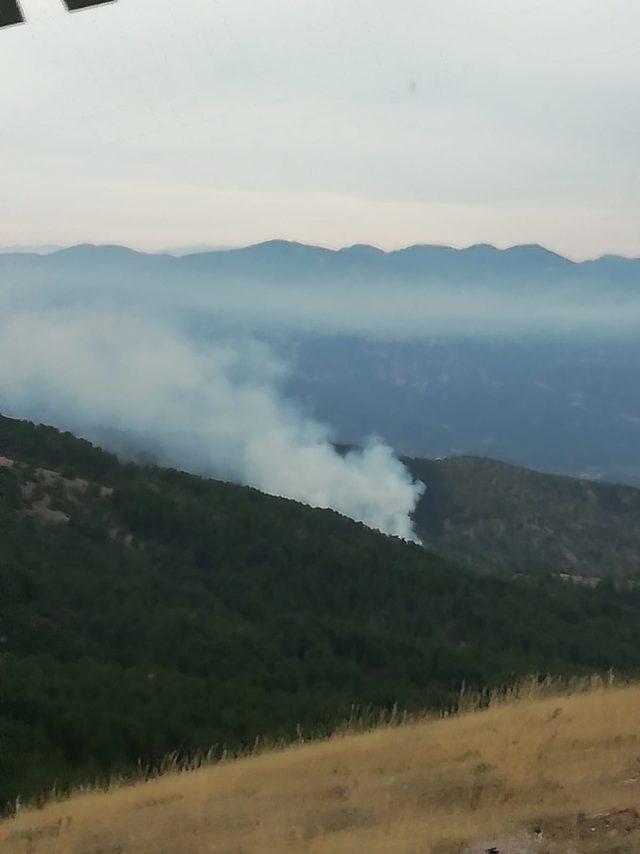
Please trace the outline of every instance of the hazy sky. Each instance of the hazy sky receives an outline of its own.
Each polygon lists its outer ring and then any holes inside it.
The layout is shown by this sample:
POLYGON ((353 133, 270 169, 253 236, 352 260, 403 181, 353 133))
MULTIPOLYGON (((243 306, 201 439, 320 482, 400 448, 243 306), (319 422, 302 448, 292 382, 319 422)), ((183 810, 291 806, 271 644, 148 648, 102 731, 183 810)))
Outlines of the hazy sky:
POLYGON ((335 246, 367 241, 387 248, 417 242, 454 244, 540 242, 573 257, 588 257, 612 251, 640 257, 640 50, 640 4, 631 0, 448 0, 321 0, 126 0, 70 16, 58 0, 23 0, 28 24, 0 31, 0 244, 119 242, 150 249, 187 244, 229 245, 280 237, 335 246))

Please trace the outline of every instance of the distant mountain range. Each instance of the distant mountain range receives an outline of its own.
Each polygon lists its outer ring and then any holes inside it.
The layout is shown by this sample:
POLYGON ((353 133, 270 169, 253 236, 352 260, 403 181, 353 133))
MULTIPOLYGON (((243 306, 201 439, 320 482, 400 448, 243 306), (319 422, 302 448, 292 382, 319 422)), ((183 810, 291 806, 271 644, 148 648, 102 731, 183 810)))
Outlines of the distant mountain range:
MULTIPOLYGON (((550 283, 557 279, 586 282, 593 281, 637 284, 640 273, 640 259, 611 255, 605 255, 594 260, 575 262, 536 244, 517 246, 502 250, 484 243, 462 249, 433 245, 418 245, 387 252, 368 245, 358 245, 336 250, 286 241, 274 240, 246 247, 195 252, 170 250, 172 254, 144 253, 119 246, 80 245, 57 250, 53 247, 39 247, 35 250, 12 248, 1 252, 26 256, 12 262, 29 269, 29 255, 48 253, 42 263, 52 271, 75 271, 79 265, 90 264, 93 272, 126 267, 133 273, 137 271, 161 270, 224 276, 256 276, 261 279, 276 277, 280 281, 292 278, 306 280, 347 275, 352 281, 365 277, 401 278, 405 280, 431 280, 441 277, 456 280, 493 281, 517 277, 550 283)), ((40 260, 33 260, 34 269, 40 268, 40 260)))
POLYGON ((147 313, 185 317, 184 326, 199 336, 235 335, 237 329, 262 337, 279 352, 292 369, 287 381, 288 393, 321 420, 335 426, 337 441, 360 443, 372 431, 384 437, 403 455, 429 457, 459 455, 489 456, 530 468, 640 485, 640 260, 608 255, 578 264, 534 244, 501 250, 483 244, 463 249, 424 245, 386 253, 369 245, 333 250, 283 241, 272 241, 241 249, 219 250, 180 256, 140 253, 120 246, 77 246, 48 254, 0 254, 0 294, 13 293, 9 305, 135 306, 147 313), (591 311, 589 325, 580 324, 582 309, 591 311), (529 331, 528 317, 541 315, 529 331), (554 317, 562 317, 561 327, 554 328, 554 317), (601 329, 597 323, 612 314, 601 329))

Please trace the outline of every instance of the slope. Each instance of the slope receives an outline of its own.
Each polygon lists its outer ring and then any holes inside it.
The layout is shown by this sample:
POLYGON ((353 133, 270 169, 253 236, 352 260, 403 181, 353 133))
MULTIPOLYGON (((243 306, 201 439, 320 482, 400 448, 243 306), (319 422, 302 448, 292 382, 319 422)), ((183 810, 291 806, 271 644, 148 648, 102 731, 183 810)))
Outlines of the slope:
POLYGON ((636 686, 564 696, 534 696, 449 719, 382 728, 360 735, 351 734, 188 772, 105 793, 83 794, 0 825, 0 843, 5 854, 86 854, 99 851, 129 854, 193 854, 210 851, 256 854, 341 854, 484 854, 489 850, 504 854, 632 854, 640 849, 637 713, 640 689, 636 686))
POLYGON ((577 589, 545 579, 528 582, 479 577, 419 547, 388 538, 328 511, 319 511, 245 488, 164 470, 127 465, 81 441, 50 429, 0 418, 0 542, 1 744, 0 799, 29 798, 58 787, 160 763, 169 751, 186 757, 214 745, 247 746, 259 736, 276 737, 327 730, 352 714, 352 706, 417 709, 454 706, 464 680, 470 688, 507 682, 529 672, 586 673, 614 668, 630 673, 640 670, 640 595, 604 586, 597 591, 577 589))
POLYGON ((640 489, 536 472, 490 459, 460 457, 442 460, 409 459, 405 461, 413 475, 429 486, 417 508, 415 518, 417 529, 424 542, 434 549, 474 568, 510 573, 523 572, 542 572, 570 575, 594 584, 600 578, 637 579, 640 575, 640 489))

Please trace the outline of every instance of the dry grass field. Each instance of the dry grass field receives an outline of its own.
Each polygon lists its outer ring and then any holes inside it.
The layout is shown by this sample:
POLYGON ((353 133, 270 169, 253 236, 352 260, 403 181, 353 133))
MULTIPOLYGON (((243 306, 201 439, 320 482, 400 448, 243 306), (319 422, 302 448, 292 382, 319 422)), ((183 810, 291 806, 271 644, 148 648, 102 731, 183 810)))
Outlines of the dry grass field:
POLYGON ((494 704, 491 708, 444 719, 407 723, 358 734, 349 734, 177 774, 104 793, 85 793, 36 811, 21 810, 17 817, 0 824, 0 851, 4 854, 257 854, 364 852, 368 854, 451 854, 455 852, 515 854, 587 852, 640 852, 640 732, 640 687, 604 687, 563 695, 545 696, 523 690, 520 698, 494 704))

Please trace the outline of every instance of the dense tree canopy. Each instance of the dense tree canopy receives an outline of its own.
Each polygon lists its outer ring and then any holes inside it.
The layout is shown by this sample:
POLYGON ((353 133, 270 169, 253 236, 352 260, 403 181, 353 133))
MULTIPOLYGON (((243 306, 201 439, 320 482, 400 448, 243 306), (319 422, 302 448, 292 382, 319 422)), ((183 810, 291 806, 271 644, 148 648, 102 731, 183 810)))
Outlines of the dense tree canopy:
POLYGON ((604 584, 596 591, 564 585, 544 576, 518 581, 478 576, 418 547, 378 534, 333 512, 316 510, 250 489, 166 470, 119 464, 114 457, 51 429, 0 419, 0 454, 17 462, 0 468, 0 800, 7 806, 16 796, 31 797, 50 790, 159 762, 170 751, 186 756, 214 745, 243 746, 260 737, 290 736, 299 725, 308 730, 323 729, 348 716, 352 705, 416 709, 453 704, 463 681, 472 689, 503 683, 532 672, 568 674, 615 669, 633 673, 640 669, 640 596, 604 584), (68 521, 50 521, 47 511, 64 513, 68 521))

